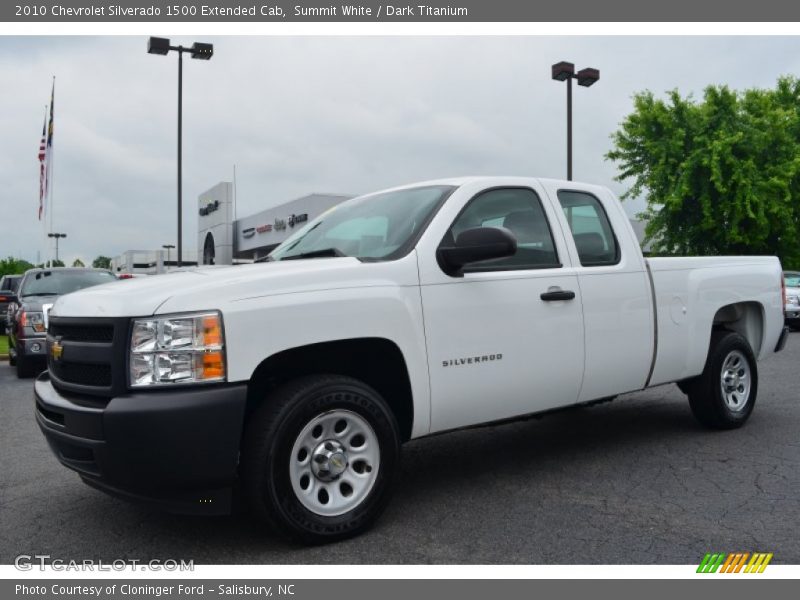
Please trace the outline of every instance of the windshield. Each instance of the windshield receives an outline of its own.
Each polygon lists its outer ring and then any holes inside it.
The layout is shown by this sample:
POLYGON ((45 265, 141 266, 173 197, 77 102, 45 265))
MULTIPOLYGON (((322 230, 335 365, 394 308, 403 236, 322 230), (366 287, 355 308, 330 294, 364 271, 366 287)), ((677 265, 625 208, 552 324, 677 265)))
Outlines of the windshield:
POLYGON ((319 216, 276 248, 268 257, 272 260, 280 260, 329 256, 348 256, 363 259, 388 259, 396 252, 404 249, 427 224, 437 207, 454 188, 450 186, 426 186, 359 197, 345 202, 319 216))
POLYGON ((800 273, 784 273, 785 285, 787 287, 800 287, 800 273))
POLYGON ((106 271, 79 270, 71 271, 52 270, 33 273, 26 276, 22 285, 20 297, 39 295, 62 295, 95 285, 116 281, 114 275, 106 271))

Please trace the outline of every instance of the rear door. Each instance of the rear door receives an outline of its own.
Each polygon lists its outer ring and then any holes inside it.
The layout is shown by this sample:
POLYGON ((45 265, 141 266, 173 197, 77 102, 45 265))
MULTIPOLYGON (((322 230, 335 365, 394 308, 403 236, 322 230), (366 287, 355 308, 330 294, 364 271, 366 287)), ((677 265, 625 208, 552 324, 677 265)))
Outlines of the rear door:
POLYGON ((548 193, 560 206, 570 254, 576 267, 582 299, 585 336, 585 365, 583 385, 578 400, 588 401, 639 389, 645 386, 653 359, 654 335, 651 288, 642 254, 627 216, 611 193, 601 188, 563 187, 554 183, 547 186, 548 193))
POLYGON ((431 382, 432 432, 535 412, 574 403, 578 397, 583 373, 583 326, 580 289, 566 249, 562 231, 556 220, 558 215, 537 184, 528 186, 493 188, 470 193, 443 233, 440 244, 449 244, 464 229, 483 226, 507 227, 517 236, 519 246, 515 256, 477 264, 465 270, 463 277, 450 277, 439 268, 433 256, 434 248, 421 249, 431 255, 419 256, 421 289, 431 382), (570 299, 556 299, 559 291, 572 293, 570 299))

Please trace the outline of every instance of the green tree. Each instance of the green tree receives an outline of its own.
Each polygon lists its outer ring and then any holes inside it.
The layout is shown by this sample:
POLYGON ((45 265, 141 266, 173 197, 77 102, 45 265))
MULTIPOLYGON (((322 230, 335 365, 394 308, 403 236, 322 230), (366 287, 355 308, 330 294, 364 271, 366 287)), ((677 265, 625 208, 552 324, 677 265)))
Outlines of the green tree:
POLYGON ((14 258, 9 256, 7 259, 0 259, 0 278, 4 275, 20 274, 33 267, 31 263, 23 260, 14 258))
POLYGON ((92 265, 94 268, 111 269, 111 258, 104 256, 100 255, 94 259, 92 265))
POLYGON ((646 235, 655 253, 678 254, 777 254, 786 267, 800 264, 800 80, 788 76, 779 80, 775 89, 750 89, 739 93, 724 86, 708 86, 699 102, 673 91, 664 99, 658 99, 649 90, 634 96, 634 109, 612 136, 614 147, 606 156, 619 164, 618 181, 630 180, 632 184, 622 199, 645 196, 647 207, 641 216, 648 221, 646 235))
POLYGON ((85 265, 81 259, 80 258, 76 258, 73 262, 72 267, 85 267, 85 265))

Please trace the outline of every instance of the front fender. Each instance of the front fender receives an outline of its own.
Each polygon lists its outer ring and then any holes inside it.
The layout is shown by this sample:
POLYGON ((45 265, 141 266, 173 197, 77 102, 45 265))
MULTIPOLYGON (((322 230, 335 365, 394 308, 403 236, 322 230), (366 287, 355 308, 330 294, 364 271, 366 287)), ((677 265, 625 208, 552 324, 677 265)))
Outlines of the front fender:
MULTIPOLYGON (((384 338, 396 344, 405 359, 412 392, 415 418, 411 434, 415 437, 429 432, 430 406, 426 347, 424 335, 421 297, 418 285, 384 284, 272 295, 229 302, 223 310, 225 326, 229 382, 248 381, 264 359, 281 352, 303 346, 331 341, 361 338, 384 338)), ((320 373, 325 371, 325 364, 319 364, 320 373)))

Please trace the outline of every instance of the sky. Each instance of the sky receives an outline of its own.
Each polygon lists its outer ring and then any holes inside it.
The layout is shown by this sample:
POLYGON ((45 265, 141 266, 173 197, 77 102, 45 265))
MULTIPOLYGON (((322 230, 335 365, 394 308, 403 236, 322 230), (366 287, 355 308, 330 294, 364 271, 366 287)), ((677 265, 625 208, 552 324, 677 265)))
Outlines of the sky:
MULTIPOLYGON (((735 89, 773 86, 779 75, 800 74, 800 39, 789 37, 631 37, 499 36, 477 37, 201 37, 173 38, 173 43, 213 42, 215 56, 209 61, 184 60, 184 249, 196 250, 197 196, 220 181, 231 179, 236 164, 238 217, 245 216, 313 192, 355 195, 415 181, 463 175, 519 175, 564 178, 566 172, 565 85, 550 79, 550 64, 564 60, 600 70, 601 80, 591 88, 574 87, 574 179, 625 191, 627 184, 614 181, 618 166, 604 159, 613 133, 632 108, 632 95, 647 88, 660 96, 671 88, 700 97, 708 84, 726 84, 735 89)), ((151 250, 176 241, 177 56, 147 55, 147 37, 3 37, 0 45, 0 255, 42 261, 49 253, 44 224, 38 220, 38 151, 45 104, 49 102, 52 77, 56 75, 53 230, 69 235, 60 244, 60 257, 69 264, 77 257, 88 263, 98 255, 115 256, 129 249, 151 250)), ((625 204, 630 215, 644 208, 641 200, 625 204)))

